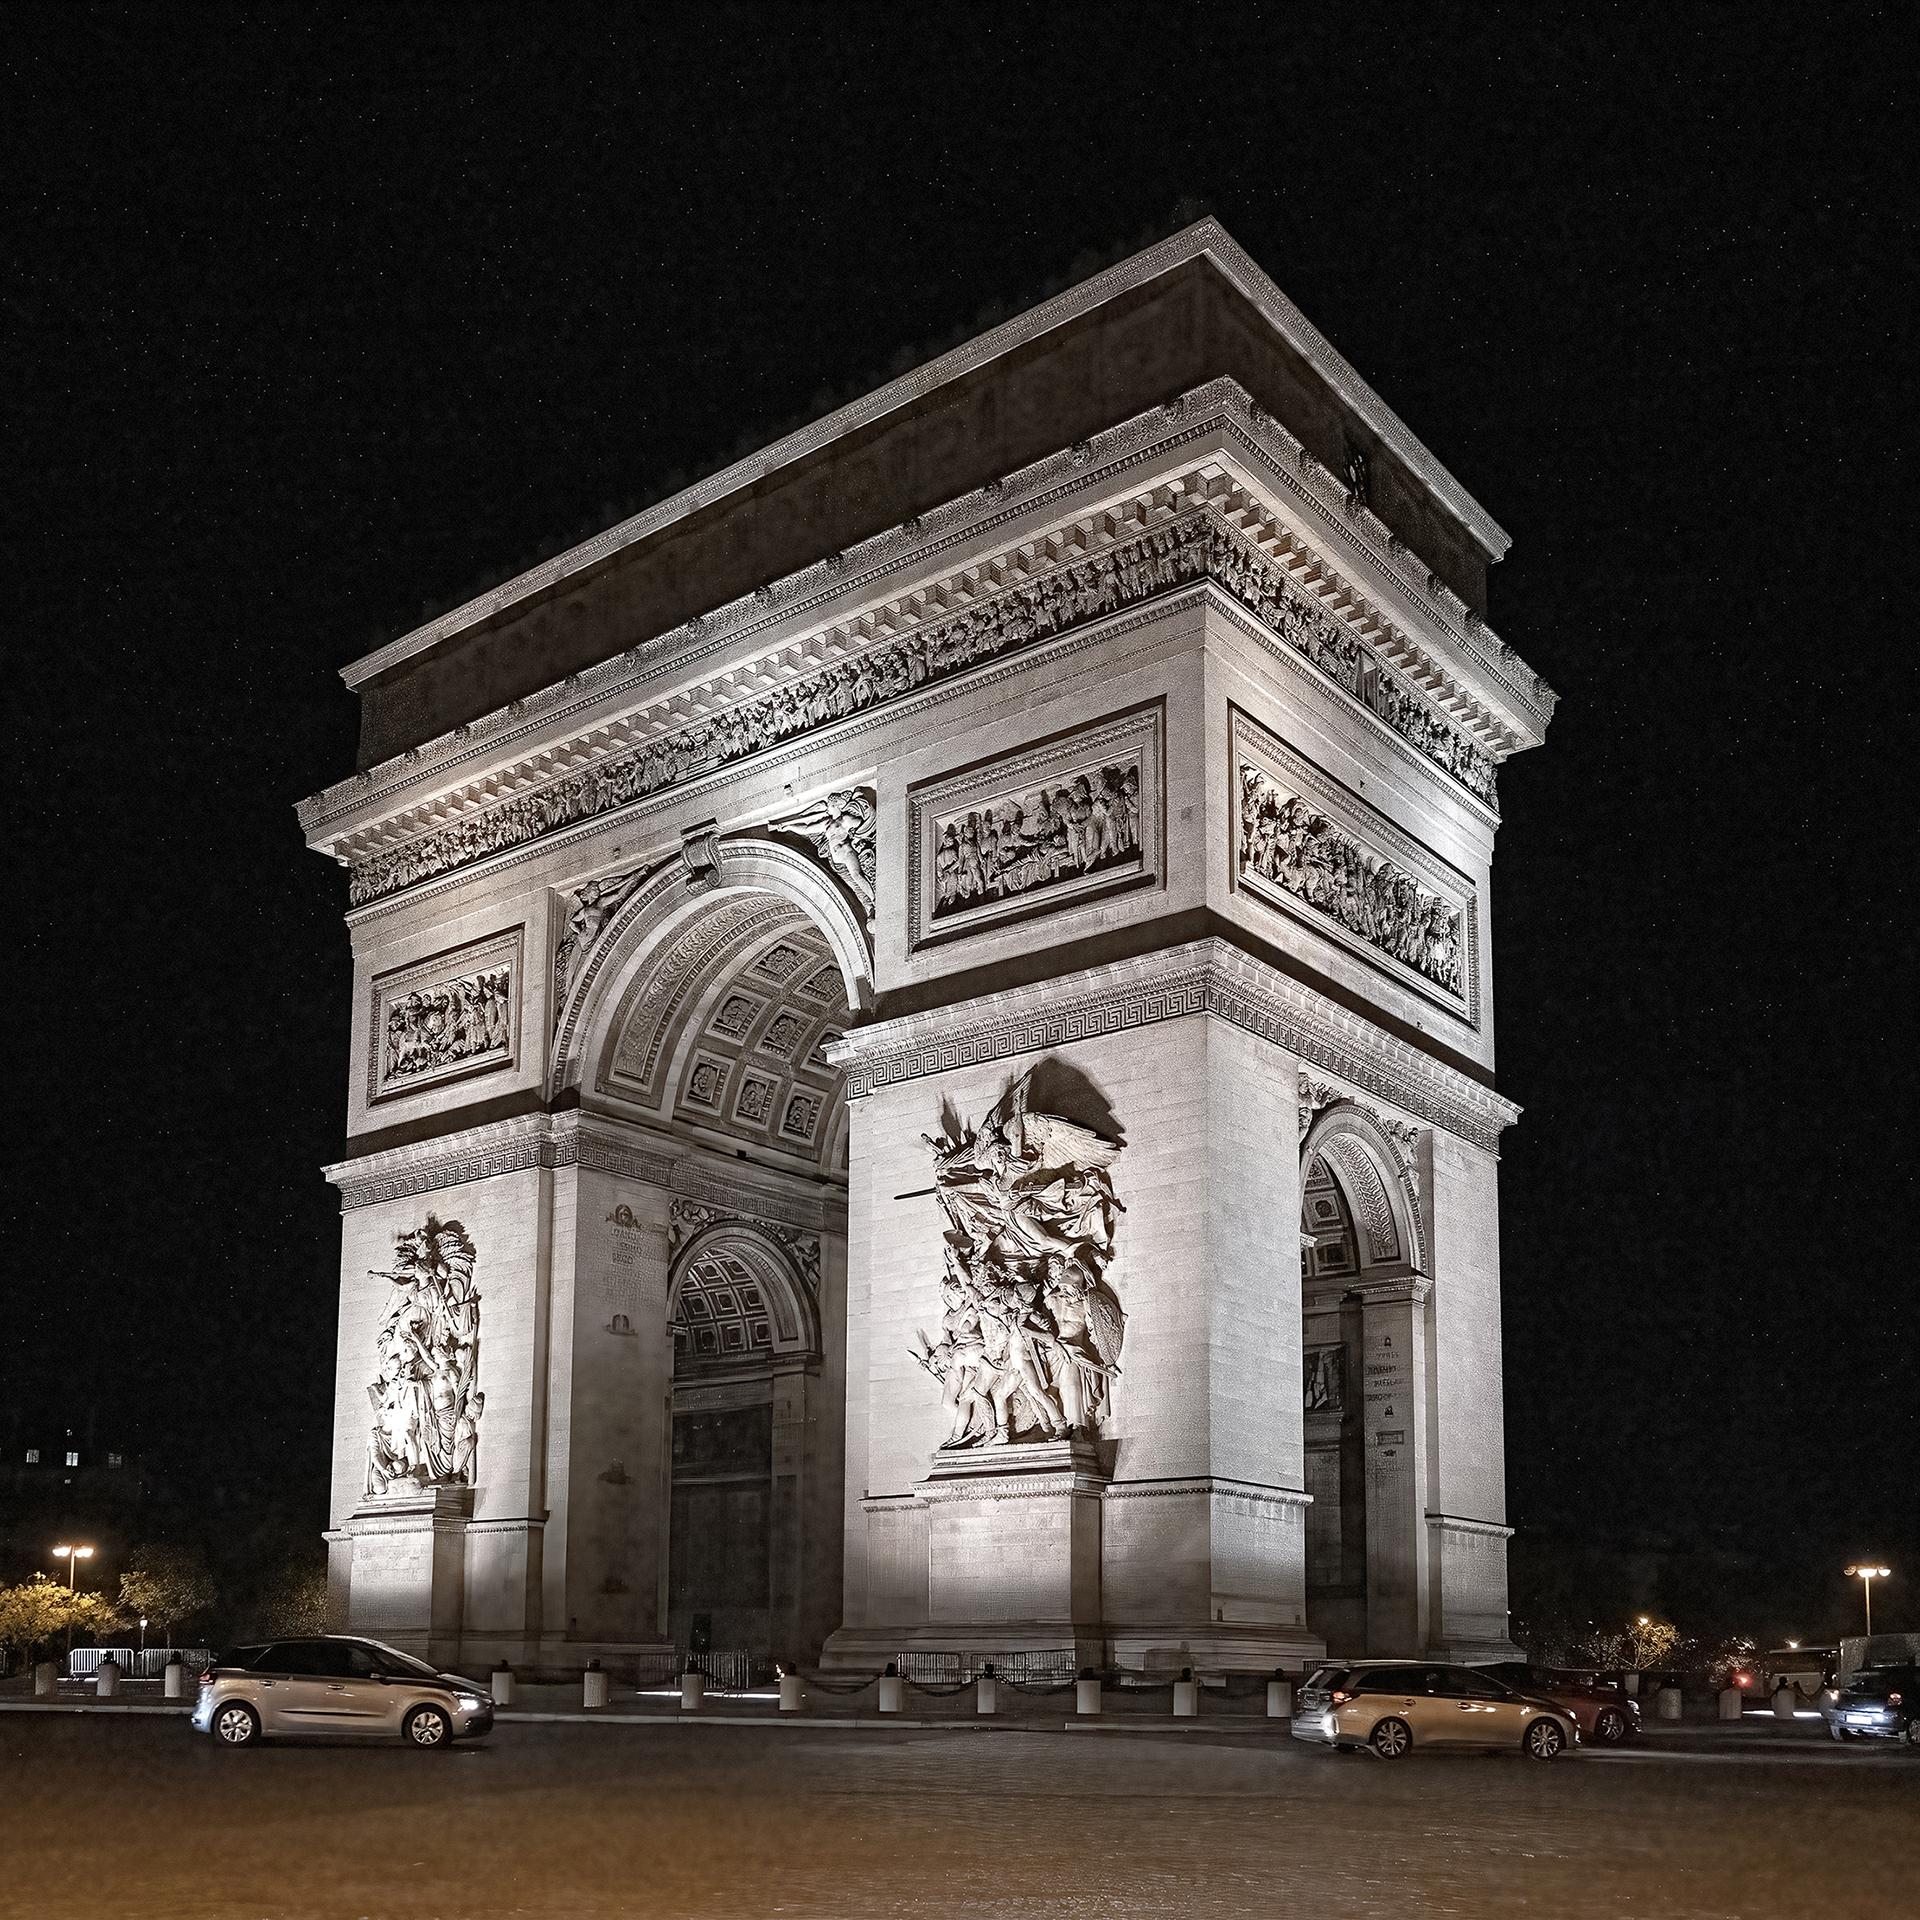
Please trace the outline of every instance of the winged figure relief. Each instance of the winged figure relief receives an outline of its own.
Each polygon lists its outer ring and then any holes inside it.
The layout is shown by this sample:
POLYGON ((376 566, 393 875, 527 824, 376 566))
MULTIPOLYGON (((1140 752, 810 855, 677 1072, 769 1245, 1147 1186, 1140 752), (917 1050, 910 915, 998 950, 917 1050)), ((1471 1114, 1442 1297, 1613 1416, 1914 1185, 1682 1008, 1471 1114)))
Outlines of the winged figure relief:
POLYGON ((944 1447, 956 1448, 1094 1433, 1106 1409, 1124 1338, 1125 1314, 1105 1277, 1121 1206, 1109 1172, 1122 1147, 1084 1126, 1031 1109, 1029 1079, 1022 1076, 975 1129, 960 1128, 956 1138, 922 1136, 935 1159, 935 1193, 946 1216, 942 1336, 936 1341, 923 1332, 913 1355, 941 1384, 950 1423, 944 1447))

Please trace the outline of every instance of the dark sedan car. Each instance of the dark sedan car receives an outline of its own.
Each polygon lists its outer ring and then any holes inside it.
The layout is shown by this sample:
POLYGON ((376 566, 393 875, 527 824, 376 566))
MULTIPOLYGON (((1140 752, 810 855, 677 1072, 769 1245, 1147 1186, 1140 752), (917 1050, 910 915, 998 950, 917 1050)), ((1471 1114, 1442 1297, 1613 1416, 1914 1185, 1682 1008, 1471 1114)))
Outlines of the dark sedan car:
POLYGON ((1579 1670, 1559 1669, 1532 1663, 1516 1661, 1496 1663, 1483 1669, 1533 1697, 1546 1699, 1573 1717, 1583 1737, 1601 1746, 1620 1745, 1640 1732, 1641 1719, 1639 1703, 1616 1684, 1579 1670))
POLYGON ((1860 1670, 1854 1673, 1836 1697, 1828 1715, 1829 1730, 1835 1740, 1890 1739, 1902 1741, 1911 1751, 1920 1751, 1920 1666, 1905 1665, 1860 1670))

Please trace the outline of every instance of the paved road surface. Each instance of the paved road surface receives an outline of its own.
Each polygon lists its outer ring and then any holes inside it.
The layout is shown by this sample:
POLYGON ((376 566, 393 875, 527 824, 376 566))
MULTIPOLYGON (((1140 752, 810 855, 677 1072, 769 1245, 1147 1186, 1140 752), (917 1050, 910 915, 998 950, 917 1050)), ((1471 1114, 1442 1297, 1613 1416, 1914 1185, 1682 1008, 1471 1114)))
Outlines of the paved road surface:
POLYGON ((1417 1756, 1395 1766, 1269 1740, 1196 1735, 503 1725, 488 1744, 428 1754, 343 1744, 221 1752, 175 1719, 0 1715, 0 1915, 279 1920, 495 1920, 495 1916, 906 1916, 910 1920, 1124 1920, 1150 1916, 1647 1916, 1649 1920, 1890 1919, 1920 1911, 1920 1764, 1904 1755, 1826 1751, 1579 1758, 1541 1767, 1514 1757, 1417 1756))

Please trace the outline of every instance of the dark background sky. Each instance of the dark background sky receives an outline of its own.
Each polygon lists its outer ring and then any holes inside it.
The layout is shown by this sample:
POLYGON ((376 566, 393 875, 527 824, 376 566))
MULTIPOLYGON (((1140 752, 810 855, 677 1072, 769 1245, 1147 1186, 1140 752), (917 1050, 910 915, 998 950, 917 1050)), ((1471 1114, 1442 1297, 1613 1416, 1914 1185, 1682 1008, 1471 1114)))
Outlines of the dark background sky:
POLYGON ((1492 621, 1564 696, 1547 745, 1507 768, 1494 896, 1501 1083, 1526 1109, 1502 1169, 1511 1510, 1527 1537, 1723 1544, 1770 1578, 1755 1630, 1816 1632, 1852 1617, 1837 1565, 1858 1549, 1901 1567, 1882 1608, 1920 1626, 1920 1342, 1914 1309, 1912 755, 1912 114, 1892 10, 1409 8, 1356 27, 1342 8, 1091 7, 361 11, 13 8, 4 15, 4 557, 13 1139, 5 1170, 0 1408, 35 1418, 92 1407, 159 1459, 265 1490, 303 1527, 323 1525, 339 1225, 318 1170, 343 1133, 349 975, 342 874, 301 848, 291 805, 351 767, 354 705, 334 674, 351 657, 929 348, 1035 298, 1201 198, 1512 535, 1492 621))

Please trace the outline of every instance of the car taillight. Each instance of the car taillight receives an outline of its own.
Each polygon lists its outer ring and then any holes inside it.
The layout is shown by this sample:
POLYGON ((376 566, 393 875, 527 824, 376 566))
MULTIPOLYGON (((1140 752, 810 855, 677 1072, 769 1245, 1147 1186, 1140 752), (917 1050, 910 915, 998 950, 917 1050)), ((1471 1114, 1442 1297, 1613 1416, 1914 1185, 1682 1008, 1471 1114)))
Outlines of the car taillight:
POLYGON ((1330 1704, 1337 1705, 1345 1703, 1355 1697, 1350 1693, 1343 1690, 1334 1690, 1330 1695, 1330 1704))
POLYGON ((1900 1692, 1890 1692, 1887 1698, 1889 1705, 1897 1707, 1902 1704, 1903 1696, 1900 1692))
POLYGON ((210 1667, 199 1674, 199 1684, 204 1687, 212 1684, 215 1677, 215 1670, 210 1667))

